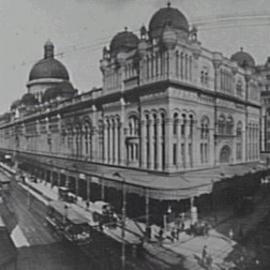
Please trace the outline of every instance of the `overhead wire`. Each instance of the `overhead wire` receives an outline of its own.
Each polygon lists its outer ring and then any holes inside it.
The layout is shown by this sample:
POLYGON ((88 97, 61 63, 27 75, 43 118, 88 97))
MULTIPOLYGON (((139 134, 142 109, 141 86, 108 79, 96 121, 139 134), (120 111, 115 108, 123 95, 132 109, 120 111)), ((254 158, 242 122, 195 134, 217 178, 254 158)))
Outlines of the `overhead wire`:
MULTIPOLYGON (((245 14, 227 15, 223 15, 211 17, 197 17, 192 20, 192 24, 197 27, 199 31, 209 31, 217 29, 226 29, 238 27, 257 27, 270 25, 270 14, 263 13, 261 14, 245 14), (247 24, 246 21, 249 21, 254 19, 254 23, 247 24)), ((86 43, 74 44, 68 45, 60 49, 59 52, 55 53, 55 57, 63 58, 68 55, 73 54, 86 50, 90 50, 94 52, 101 49, 109 44, 111 38, 110 34, 97 39, 92 43, 86 43)), ((32 60, 28 61, 22 61, 21 64, 11 66, 14 70, 20 67, 18 66, 23 66, 30 65, 36 63, 36 60, 32 60)), ((130 29, 135 33, 139 31, 139 29, 130 29)))

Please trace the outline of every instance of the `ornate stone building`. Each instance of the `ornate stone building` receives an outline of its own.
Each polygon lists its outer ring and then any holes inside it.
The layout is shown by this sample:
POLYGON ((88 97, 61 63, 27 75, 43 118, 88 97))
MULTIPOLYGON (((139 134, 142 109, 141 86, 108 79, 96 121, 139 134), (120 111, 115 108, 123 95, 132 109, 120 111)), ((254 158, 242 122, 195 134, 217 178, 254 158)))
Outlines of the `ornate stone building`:
POLYGON ((70 86, 68 73, 62 64, 53 58, 53 43, 45 43, 45 58, 36 64, 31 71, 27 85, 29 93, 35 96, 37 103, 27 105, 31 108, 30 113, 14 117, 17 104, 13 104, 10 114, 12 118, 0 125, 0 146, 2 152, 12 152, 19 164, 51 182, 68 185, 79 196, 93 200, 101 193, 101 198, 112 201, 116 200, 117 190, 121 190, 124 180, 131 202, 135 197, 139 209, 139 202, 143 197, 148 208, 150 198, 152 204, 159 202, 178 201, 211 191, 213 182, 220 180, 223 176, 232 177, 238 169, 240 176, 257 169, 256 163, 259 159, 260 101, 260 89, 259 78, 255 71, 255 62, 249 54, 241 50, 228 59, 220 53, 209 51, 199 42, 196 29, 191 27, 182 12, 168 5, 155 13, 150 20, 148 28, 142 26, 139 37, 127 29, 116 34, 112 39, 109 48, 104 48, 100 66, 103 77, 102 88, 92 90, 86 93, 74 96, 74 89, 67 90, 70 86), (59 100, 54 84, 64 83, 59 100), (49 98, 43 98, 50 92, 49 98), (67 92, 69 96, 62 95, 67 92))

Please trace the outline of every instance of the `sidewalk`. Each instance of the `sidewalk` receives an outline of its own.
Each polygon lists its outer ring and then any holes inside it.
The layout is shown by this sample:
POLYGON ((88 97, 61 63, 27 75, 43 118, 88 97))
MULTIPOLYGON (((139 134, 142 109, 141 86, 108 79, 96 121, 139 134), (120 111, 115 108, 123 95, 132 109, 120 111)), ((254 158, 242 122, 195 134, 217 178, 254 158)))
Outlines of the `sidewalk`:
MULTIPOLYGON (((160 228, 153 224, 152 229, 152 236, 154 243, 150 243, 144 244, 145 249, 152 255, 160 257, 167 262, 173 264, 180 260, 181 255, 185 257, 184 264, 189 269, 203 269, 198 262, 198 258, 200 258, 203 247, 207 244, 209 253, 214 259, 215 268, 219 269, 216 265, 222 263, 225 258, 233 249, 235 242, 226 237, 215 230, 211 230, 209 235, 207 238, 203 237, 194 237, 182 232, 180 235, 180 241, 172 242, 166 237, 162 243, 162 247, 160 247, 154 236, 160 228), (165 256, 166 252, 170 254, 165 256)), ((51 200, 58 200, 58 189, 55 185, 52 189, 49 184, 39 180, 37 183, 31 182, 26 176, 26 185, 51 200)), ((142 232, 137 227, 131 219, 127 219, 127 225, 128 231, 126 231, 126 242, 138 241, 143 238, 142 232)), ((71 204, 71 207, 89 220, 89 224, 93 225, 97 225, 92 219, 91 209, 93 209, 93 203, 90 203, 89 210, 86 209, 85 202, 79 200, 77 204, 71 204)), ((121 242, 121 227, 117 227, 116 229, 111 229, 105 226, 104 232, 109 236, 121 242)), ((139 223, 139 225, 143 230, 146 227, 144 223, 139 223)), ((166 233, 169 237, 169 232, 166 233)))

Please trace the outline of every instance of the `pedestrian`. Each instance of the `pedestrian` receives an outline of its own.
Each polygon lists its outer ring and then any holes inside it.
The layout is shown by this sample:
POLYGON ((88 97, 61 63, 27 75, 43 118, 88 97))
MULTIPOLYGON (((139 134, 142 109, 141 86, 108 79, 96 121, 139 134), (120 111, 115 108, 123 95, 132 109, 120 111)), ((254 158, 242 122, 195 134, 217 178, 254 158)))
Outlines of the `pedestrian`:
POLYGON ((89 209, 90 204, 88 200, 86 202, 86 210, 90 210, 89 209))
POLYGON ((176 228, 176 239, 179 240, 180 236, 180 234, 181 230, 180 225, 176 228))
POLYGON ((202 262, 204 265, 206 260, 207 254, 207 247, 205 244, 202 251, 202 262))
POLYGON ((209 254, 206 258, 206 266, 208 270, 212 270, 213 259, 211 255, 209 254))
POLYGON ((164 232, 162 226, 159 231, 159 241, 160 245, 161 245, 163 238, 163 234, 164 232))
POLYGON ((171 230, 171 242, 174 242, 175 238, 175 231, 173 227, 171 230))
POLYGON ((229 232, 229 237, 232 241, 233 240, 234 234, 232 229, 230 229, 229 232))

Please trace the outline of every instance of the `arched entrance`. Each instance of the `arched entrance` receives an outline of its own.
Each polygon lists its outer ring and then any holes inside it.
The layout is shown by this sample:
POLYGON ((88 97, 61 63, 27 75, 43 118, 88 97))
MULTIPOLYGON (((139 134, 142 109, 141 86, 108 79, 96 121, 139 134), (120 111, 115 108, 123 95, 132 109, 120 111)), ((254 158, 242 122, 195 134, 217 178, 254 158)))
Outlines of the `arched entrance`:
POLYGON ((224 145, 226 146, 223 146, 220 152, 220 157, 219 159, 220 163, 229 163, 231 155, 231 149, 228 145, 224 145))

